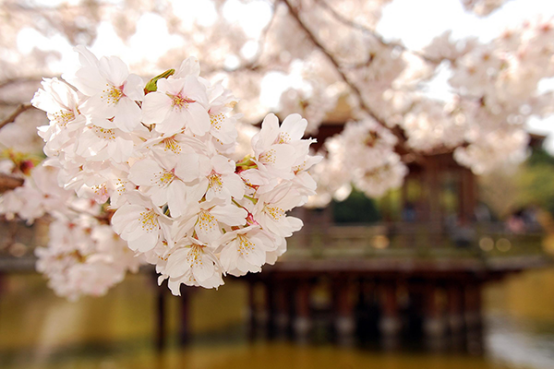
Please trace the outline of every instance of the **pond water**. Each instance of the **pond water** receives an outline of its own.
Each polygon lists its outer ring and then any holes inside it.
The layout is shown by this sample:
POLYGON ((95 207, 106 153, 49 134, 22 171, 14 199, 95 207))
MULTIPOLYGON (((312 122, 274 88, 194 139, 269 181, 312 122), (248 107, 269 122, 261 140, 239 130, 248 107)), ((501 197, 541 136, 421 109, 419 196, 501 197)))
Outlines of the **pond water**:
POLYGON ((94 368, 115 367, 138 367, 279 368, 283 367, 354 368, 444 368, 554 367, 554 269, 523 273, 487 287, 485 292, 486 328, 483 337, 484 352, 474 354, 463 352, 434 352, 414 346, 395 351, 380 350, 378 346, 362 346, 342 347, 323 342, 314 344, 297 344, 292 342, 262 340, 248 341, 244 330, 246 293, 245 285, 234 280, 216 291, 196 289, 191 298, 191 343, 182 349, 177 344, 178 297, 167 296, 168 341, 167 349, 160 354, 156 352, 153 342, 155 299, 153 280, 149 275, 132 275, 102 298, 85 298, 73 303, 57 297, 47 288, 44 280, 37 274, 10 275, 5 279, 0 297, 0 367, 90 367, 94 368))

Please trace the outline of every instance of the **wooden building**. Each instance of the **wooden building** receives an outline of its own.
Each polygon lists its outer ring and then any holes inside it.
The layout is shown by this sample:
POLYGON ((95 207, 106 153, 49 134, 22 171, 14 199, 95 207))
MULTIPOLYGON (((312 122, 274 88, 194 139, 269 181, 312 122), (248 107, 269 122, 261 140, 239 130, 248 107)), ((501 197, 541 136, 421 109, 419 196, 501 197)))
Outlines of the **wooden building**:
MULTIPOLYGON (((396 217, 391 216, 393 206, 384 199, 381 224, 361 226, 334 226, 330 209, 315 211, 301 210, 306 227, 290 239, 288 252, 273 266, 264 266, 262 273, 246 275, 249 286, 250 325, 253 335, 263 333, 267 335, 290 336, 304 341, 323 329, 341 344, 371 336, 381 338, 383 344, 393 347, 401 342, 401 338, 417 333, 433 346, 445 344, 444 338, 469 338, 474 341, 480 339, 483 284, 526 269, 543 267, 550 263, 550 259, 542 252, 540 232, 513 236, 501 225, 478 219, 475 211, 479 202, 476 176, 454 160, 452 150, 441 150, 425 155, 398 150, 410 170, 395 204, 401 211, 396 217)), ((340 122, 322 125, 317 136, 319 145, 328 137, 340 132, 343 126, 340 122)), ((541 137, 534 135, 530 145, 542 144, 541 137)), ((461 341, 471 347, 470 341, 461 341)))

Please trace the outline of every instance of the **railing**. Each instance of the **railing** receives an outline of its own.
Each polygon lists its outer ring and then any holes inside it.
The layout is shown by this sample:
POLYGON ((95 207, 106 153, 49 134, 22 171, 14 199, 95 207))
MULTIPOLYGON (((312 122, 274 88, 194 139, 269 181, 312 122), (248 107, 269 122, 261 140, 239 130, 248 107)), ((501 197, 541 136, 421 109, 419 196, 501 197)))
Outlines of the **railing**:
POLYGON ((502 257, 528 255, 544 255, 543 242, 545 234, 537 229, 519 234, 510 233, 502 223, 481 224, 468 227, 449 228, 442 225, 415 223, 394 223, 389 225, 381 224, 366 226, 325 226, 310 225, 288 240, 289 257, 331 258, 408 257, 433 258, 449 257, 454 258, 470 258, 502 257))
MULTIPOLYGON (((418 223, 393 223, 388 224, 341 226, 336 225, 326 226, 309 224, 301 231, 288 240, 288 252, 283 259, 353 259, 357 258, 432 259, 486 258, 528 256, 544 256, 543 241, 545 234, 539 230, 534 230, 521 234, 509 233, 503 223, 479 224, 463 228, 448 228, 441 224, 437 225, 418 223)), ((35 263, 34 248, 40 245, 46 245, 47 228, 39 223, 30 228, 23 223, 0 223, 0 270, 26 270, 35 263)))

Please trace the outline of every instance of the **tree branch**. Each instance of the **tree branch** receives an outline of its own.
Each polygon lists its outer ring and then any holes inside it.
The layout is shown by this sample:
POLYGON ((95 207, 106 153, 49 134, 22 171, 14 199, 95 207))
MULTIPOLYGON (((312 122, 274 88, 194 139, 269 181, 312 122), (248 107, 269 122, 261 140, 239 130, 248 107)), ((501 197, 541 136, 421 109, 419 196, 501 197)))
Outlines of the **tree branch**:
POLYGON ((373 30, 353 21, 348 19, 338 12, 324 0, 318 0, 317 2, 336 19, 336 20, 345 25, 358 30, 366 34, 370 35, 382 45, 382 46, 392 48, 400 48, 403 52, 408 52, 417 56, 429 63, 436 64, 440 64, 442 61, 442 59, 435 59, 428 56, 420 52, 408 49, 405 45, 396 42, 390 43, 386 41, 383 37, 373 30))
POLYGON ((0 193, 2 193, 9 190, 12 190, 23 185, 24 179, 0 173, 0 193))
POLYGON ((9 115, 1 121, 0 122, 0 129, 7 125, 8 124, 14 122, 17 117, 22 113, 34 107, 29 103, 24 103, 26 104, 21 104, 9 115))
POLYGON ((312 32, 300 17, 299 12, 290 4, 289 0, 281 0, 287 7, 292 17, 296 20, 298 24, 304 31, 307 36, 311 41, 327 58, 332 64, 341 77, 341 78, 350 88, 357 97, 361 108, 376 121, 381 125, 385 127, 388 126, 385 121, 376 114, 366 103, 360 90, 356 85, 343 71, 338 61, 325 47, 312 32))
POLYGON ((43 78, 53 78, 51 77, 43 77, 29 76, 27 77, 20 77, 7 79, 0 82, 0 89, 7 87, 10 87, 11 85, 23 83, 37 83, 43 80, 43 78))

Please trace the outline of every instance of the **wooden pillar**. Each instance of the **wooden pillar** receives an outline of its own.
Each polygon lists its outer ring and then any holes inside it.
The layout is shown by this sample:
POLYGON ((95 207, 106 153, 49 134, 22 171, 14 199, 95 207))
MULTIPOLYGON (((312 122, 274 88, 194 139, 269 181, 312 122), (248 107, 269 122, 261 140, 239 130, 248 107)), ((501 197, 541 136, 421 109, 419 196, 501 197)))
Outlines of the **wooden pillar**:
POLYGON ((191 287, 186 287, 186 286, 181 289, 181 296, 179 299, 179 314, 180 318, 178 335, 179 337, 179 344, 183 345, 189 343, 190 339, 190 302, 191 287))
POLYGON ((307 340, 308 338, 311 327, 310 306, 310 282, 306 279, 300 279, 296 282, 295 301, 295 310, 294 331, 298 340, 302 342, 307 340))
MULTIPOLYGON (((0 272, 0 302, 1 304, 3 293, 4 293, 6 280, 5 277, 5 273, 0 272)), ((2 317, 0 314, 0 322, 2 317)))
POLYGON ((424 296, 425 287, 420 281, 416 280, 414 281, 410 281, 407 285, 408 289, 409 305, 409 309, 407 313, 407 330, 412 334, 417 333, 419 336, 423 330, 423 326, 425 309, 425 294, 424 296))
POLYGON ((264 301, 263 310, 264 311, 263 318, 263 329, 262 329, 266 336, 270 337, 273 335, 274 323, 274 317, 276 312, 275 305, 275 295, 274 297, 275 282, 272 278, 265 280, 264 284, 263 301, 264 301))
MULTIPOLYGON (((166 345, 167 332, 166 331, 166 295, 165 291, 167 287, 165 283, 161 286, 154 286, 155 308, 155 347, 157 352, 160 353, 162 352, 166 345)), ((158 275, 154 274, 156 280, 158 275)))
POLYGON ((465 304, 465 315, 467 346, 468 351, 472 354, 482 354, 484 348, 483 339, 481 308, 481 296, 482 282, 477 279, 469 282, 465 287, 465 292, 464 296, 465 304))
POLYGON ((427 336, 428 337, 433 339, 438 338, 443 336, 445 327, 443 317, 443 311, 438 300, 438 295, 437 282, 431 281, 426 284, 425 291, 425 301, 424 324, 424 331, 427 336))
POLYGON ((397 347, 398 343, 398 337, 401 327, 401 323, 399 315, 399 311, 397 295, 397 286, 395 281, 386 281, 379 284, 380 295, 381 315, 381 319, 379 323, 379 328, 383 338, 383 343, 385 347, 391 349, 397 347))
POLYGON ((481 293, 482 285, 480 281, 473 281, 472 283, 465 285, 465 320, 468 330, 480 329, 482 324, 482 320, 481 293))
POLYGON ((354 286, 355 282, 351 279, 345 278, 337 278, 334 282, 336 293, 334 294, 335 300, 336 315, 335 316, 335 326, 338 340, 340 344, 351 344, 353 340, 353 336, 355 327, 354 308, 353 300, 354 286))
POLYGON ((290 286, 286 280, 282 280, 277 283, 274 291, 275 309, 275 324, 276 334, 280 337, 284 337, 288 334, 290 323, 290 318, 289 311, 290 313, 289 296, 289 288, 290 286))
POLYGON ((248 306, 247 311, 248 328, 247 329, 249 338, 252 339, 255 337, 256 322, 257 310, 256 312, 255 289, 255 280, 249 279, 247 281, 247 290, 248 288, 247 297, 247 301, 248 306))
POLYGON ((462 290, 459 284, 454 282, 448 284, 446 289, 447 297, 447 304, 448 316, 447 321, 449 330, 453 334, 458 334, 462 331, 463 327, 463 307, 462 290))
POLYGON ((0 296, 3 293, 6 288, 5 289, 6 279, 6 274, 2 272, 0 272, 0 296))
POLYGON ((355 336, 360 338, 361 342, 378 337, 379 333, 380 313, 381 309, 380 304, 380 290, 379 290, 375 280, 371 278, 364 277, 360 281, 359 296, 357 304, 355 306, 355 319, 356 321, 355 336))

